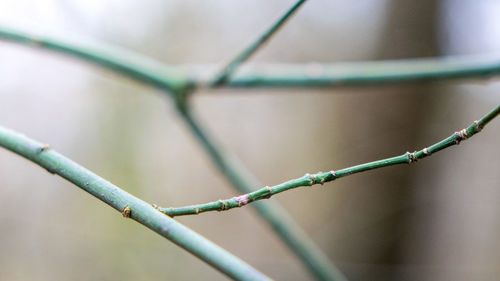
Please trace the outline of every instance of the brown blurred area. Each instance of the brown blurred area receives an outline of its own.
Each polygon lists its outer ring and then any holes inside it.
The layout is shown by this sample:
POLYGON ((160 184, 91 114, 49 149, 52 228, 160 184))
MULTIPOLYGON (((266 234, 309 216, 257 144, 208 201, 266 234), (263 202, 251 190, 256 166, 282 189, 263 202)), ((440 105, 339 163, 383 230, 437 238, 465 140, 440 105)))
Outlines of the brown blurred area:
MULTIPOLYGON (((318 187, 297 189, 274 197, 266 203, 280 202, 350 280, 497 280, 500 273, 500 148, 500 120, 495 120, 478 136, 410 166, 395 166, 352 176, 318 187)), ((64 56, 0 41, 0 124, 41 141, 140 198, 164 206, 179 206, 231 197, 236 194, 213 165, 176 112, 170 100, 156 90, 100 68, 64 56)), ((400 154, 427 146, 466 126, 500 103, 499 79, 471 80, 337 89, 245 89, 199 92, 192 97, 196 113, 216 138, 232 152, 265 184, 272 185, 312 172, 332 170, 400 154)), ((173 244, 121 215, 76 187, 9 152, 0 149, 0 280, 220 280, 226 277, 173 244)), ((500 52, 499 1, 400 1, 394 0, 336 1, 309 1, 269 44, 251 60, 255 62, 336 62, 500 52)), ((219 63, 233 57, 274 21, 294 1, 72 1, 52 0, 36 1, 0 0, 0 24, 41 33, 87 38, 133 50, 169 64, 198 63, 219 63)), ((277 280, 312 280, 302 265, 253 210, 246 208, 177 219, 277 280)))

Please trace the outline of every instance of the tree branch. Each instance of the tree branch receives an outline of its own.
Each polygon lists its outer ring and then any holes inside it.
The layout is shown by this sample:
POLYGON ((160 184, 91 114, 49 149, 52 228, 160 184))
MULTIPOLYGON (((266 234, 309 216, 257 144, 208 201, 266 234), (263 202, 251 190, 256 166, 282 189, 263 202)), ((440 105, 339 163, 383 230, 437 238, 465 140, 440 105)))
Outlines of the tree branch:
POLYGON ((429 156, 450 146, 457 145, 462 141, 471 137, 482 130, 486 124, 500 114, 500 106, 497 106, 478 121, 474 121, 471 125, 435 144, 418 151, 412 153, 408 152, 402 155, 359 165, 334 171, 326 172, 320 172, 312 175, 308 173, 302 177, 279 184, 271 187, 267 186, 258 190, 225 200, 220 200, 207 203, 175 208, 163 208, 155 206, 156 208, 170 217, 188 215, 195 215, 206 212, 213 211, 223 211, 244 206, 252 202, 269 198, 274 195, 294 188, 326 183, 342 177, 366 171, 399 164, 409 164, 418 160, 429 156))
POLYGON ((49 50, 68 55, 82 60, 86 62, 94 63, 112 71, 120 73, 128 77, 146 84, 166 90, 172 93, 186 86, 187 80, 180 72, 168 66, 141 55, 114 47, 109 47, 101 46, 87 42, 72 42, 68 40, 62 40, 41 36, 31 34, 12 29, 4 28, 0 27, 0 38, 4 40, 49 50))
POLYGON ((76 185, 122 213, 124 217, 133 219, 178 245, 233 279, 240 280, 270 280, 269 278, 239 259, 178 222, 164 215, 147 203, 135 197, 53 150, 48 146, 28 138, 20 134, 0 126, 0 146, 33 162, 46 169, 49 173, 56 174, 76 185))
MULTIPOLYGON (((422 60, 403 60, 395 62, 388 61, 341 65, 328 65, 310 64, 291 67, 283 65, 279 66, 266 65, 262 68, 244 66, 223 86, 228 87, 294 87, 317 86, 334 87, 346 85, 357 85, 407 82, 425 80, 492 76, 500 74, 500 60, 497 56, 480 58, 463 56, 454 58, 438 58, 422 60), (349 66, 349 70, 343 71, 339 68, 349 66)), ((171 94, 182 113, 188 89, 195 85, 206 85, 211 82, 198 77, 199 72, 192 72, 193 68, 182 71, 182 65, 173 68, 141 58, 108 48, 82 47, 78 44, 31 35, 10 29, 0 28, 0 38, 34 47, 39 47, 70 55, 86 61, 96 63, 113 71, 119 72, 129 77, 167 91, 171 94)), ((281 209, 273 204, 267 207, 260 208, 260 212, 285 241, 301 258, 317 276, 322 276, 325 281, 335 275, 343 276, 335 269, 328 265, 327 258, 281 209)), ((197 124, 190 124, 192 129, 200 138, 211 157, 223 159, 216 163, 219 168, 242 193, 250 193, 253 187, 259 185, 242 166, 227 158, 218 147, 212 144, 208 137, 204 140, 200 137, 206 135, 197 124), (233 175, 228 175, 228 166, 233 169, 233 175), (246 191, 240 188, 247 186, 246 191)), ((342 276, 336 280, 343 280, 342 276)))
MULTIPOLYGON (((500 75, 500 55, 473 55, 449 57, 424 58, 366 62, 320 64, 319 63, 299 64, 265 64, 249 66, 245 65, 235 72, 223 87, 240 88, 263 87, 288 88, 301 87, 330 87, 373 85, 401 83, 409 83, 417 81, 475 78, 483 79, 500 75)), ((178 93, 180 89, 196 86, 203 88, 210 87, 212 80, 211 75, 207 75, 207 69, 213 72, 214 67, 205 65, 183 65, 169 66, 134 53, 109 47, 77 43, 31 34, 17 30, 0 27, 0 39, 35 47, 43 48, 76 57, 88 62, 92 62, 114 71, 119 72, 131 78, 159 88, 178 93)))
MULTIPOLYGON (((153 86, 158 87, 169 92, 173 98, 180 112, 194 133, 202 143, 204 147, 212 157, 216 165, 232 184, 236 188, 243 193, 251 191, 253 186, 260 185, 241 164, 234 160, 230 160, 222 150, 216 146, 192 117, 186 104, 186 99, 192 88, 192 83, 184 81, 183 76, 173 72, 168 68, 149 61, 133 55, 125 56, 121 52, 110 49, 91 47, 82 47, 78 44, 74 44, 52 39, 39 37, 12 30, 0 29, 0 38, 15 42, 48 49, 67 54, 89 62, 93 62, 113 71, 119 72, 129 77, 153 86)), ((342 281, 346 280, 342 273, 337 269, 307 235, 280 206, 272 205, 256 204, 257 208, 262 217, 271 225, 273 229, 293 251, 298 255, 302 262, 306 264, 311 272, 320 280, 335 280, 342 281)))
MULTIPOLYGON (((289 215, 287 211, 278 204, 264 204, 264 202, 256 202, 255 207, 260 216, 264 219, 287 245, 301 260, 308 268, 311 273, 319 280, 325 280, 347 281, 347 279, 315 244, 308 236, 295 222, 289 215)), ((213 162, 220 171, 237 190, 242 193, 246 193, 251 192, 253 187, 261 185, 258 181, 234 156, 230 155, 217 145, 215 141, 208 135, 200 124, 192 115, 189 109, 186 107, 179 111, 190 128, 211 158, 213 162)))
POLYGON ((232 60, 229 64, 225 66, 221 72, 214 80, 212 84, 213 87, 219 87, 223 85, 231 77, 238 67, 240 65, 248 59, 269 40, 298 9, 306 0, 298 0, 284 15, 267 30, 255 41, 242 52, 232 60))
MULTIPOLYGON (((330 88, 350 86, 368 86, 394 84, 411 83, 415 82, 473 78, 479 78, 484 79, 498 76, 500 72, 500 55, 496 54, 489 55, 469 55, 442 57, 406 59, 364 62, 314 63, 300 64, 258 64, 251 66, 242 66, 223 87, 234 88, 271 87, 276 88, 317 87, 330 88)), ((191 67, 191 77, 200 77, 192 79, 194 83, 207 86, 210 82, 199 68, 191 67)))

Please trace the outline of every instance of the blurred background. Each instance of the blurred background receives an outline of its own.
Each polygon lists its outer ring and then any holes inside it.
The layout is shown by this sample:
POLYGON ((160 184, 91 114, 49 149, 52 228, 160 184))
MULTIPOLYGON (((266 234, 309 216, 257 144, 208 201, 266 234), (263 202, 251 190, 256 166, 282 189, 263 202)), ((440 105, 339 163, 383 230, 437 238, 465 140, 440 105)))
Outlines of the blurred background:
MULTIPOLYGON (((350 280, 500 280, 500 120, 495 120, 479 136, 410 166, 397 166, 363 173, 317 187, 298 189, 274 197, 266 203, 280 202, 350 280)), ((0 124, 41 141, 140 198, 167 207, 205 202, 237 195, 213 165, 176 112, 170 100, 156 90, 100 68, 64 56, 0 41, 0 124)), ((272 185, 313 172, 338 169, 423 148, 470 124, 500 103, 500 79, 479 79, 417 84, 336 89, 244 89, 197 93, 192 97, 196 113, 220 143, 236 155, 265 184, 272 185)), ((227 278, 173 244, 121 215, 76 187, 9 152, 0 149, 0 280, 218 280, 227 278)), ((500 2, 492 0, 460 1, 365 0, 361 1, 312 0, 305 4, 273 40, 251 60, 255 62, 339 62, 466 54, 500 52, 500 2)), ((88 39, 133 50, 168 64, 201 63, 221 63, 235 56, 292 5, 294 1, 206 1, 192 1, 0 0, 0 24, 37 33, 88 39)), ((250 207, 177 219, 277 280, 311 280, 309 273, 250 207)))

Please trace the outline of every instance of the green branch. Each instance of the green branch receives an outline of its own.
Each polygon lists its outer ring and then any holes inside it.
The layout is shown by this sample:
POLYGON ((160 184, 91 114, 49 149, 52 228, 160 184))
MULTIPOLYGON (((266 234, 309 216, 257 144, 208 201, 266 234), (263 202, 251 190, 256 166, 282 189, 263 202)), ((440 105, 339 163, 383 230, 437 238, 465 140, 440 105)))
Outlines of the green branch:
MULTIPOLYGON (((84 48, 77 44, 66 43, 60 40, 39 37, 12 30, 0 28, 0 38, 19 43, 48 49, 67 54, 83 60, 93 62, 111 70, 119 72, 129 77, 165 90, 171 93, 179 110, 192 130, 201 141, 204 147, 212 157, 216 165, 238 191, 243 193, 250 192, 253 186, 259 186, 257 182, 244 167, 237 162, 231 160, 210 140, 191 116, 189 110, 186 106, 186 99, 188 94, 192 89, 190 82, 185 82, 182 77, 177 72, 173 72, 167 67, 150 62, 146 59, 134 60, 135 55, 123 56, 121 52, 111 49, 90 47, 84 48), (169 75, 180 78, 171 79, 169 75)), ((257 204, 258 211, 284 241, 301 259, 315 276, 321 280, 346 280, 344 276, 330 263, 328 259, 307 235, 296 224, 283 208, 276 205, 267 206, 263 204, 257 204)))
MULTIPOLYGON (((328 280, 347 281, 346 277, 338 270, 300 227, 294 221, 289 215, 286 210, 276 203, 272 204, 266 204, 263 202, 257 202, 253 205, 260 215, 295 253, 314 275, 318 280, 328 280)), ((239 192, 244 193, 248 193, 252 191, 254 187, 261 185, 249 171, 234 157, 228 154, 212 140, 195 119, 189 110, 180 110, 184 119, 220 171, 239 192)))
MULTIPOLYGON (((393 84, 408 83, 426 81, 474 78, 488 78, 498 76, 500 72, 500 55, 472 55, 426 58, 391 60, 383 61, 334 63, 326 64, 317 63, 301 64, 266 64, 250 66, 242 66, 224 86, 235 88, 269 87, 282 88, 307 87, 334 87, 393 84)), ((202 85, 210 84, 210 81, 198 80, 193 79, 195 83, 202 85)), ((194 68, 191 73, 191 77, 200 77, 194 68)))
POLYGON ((408 164, 424 158, 453 145, 458 145, 461 141, 471 137, 480 131, 487 123, 500 114, 500 106, 497 106, 478 121, 476 121, 468 127, 462 130, 435 144, 418 151, 411 153, 408 152, 402 155, 359 165, 334 171, 326 172, 321 172, 313 175, 307 174, 302 177, 271 187, 267 186, 258 190, 225 200, 220 200, 207 203, 176 208, 165 208, 157 207, 160 211, 171 217, 186 215, 194 215, 211 211, 223 211, 244 206, 252 202, 269 198, 274 195, 294 188, 326 183, 342 177, 366 171, 394 165, 401 164, 408 164))
POLYGON ((172 93, 182 88, 187 87, 187 80, 179 72, 164 64, 158 63, 151 59, 131 52, 115 48, 100 46, 86 42, 73 42, 34 35, 16 30, 0 27, 0 38, 4 40, 39 48, 47 49, 74 57, 86 62, 90 62, 119 73, 123 74, 128 77, 158 88, 167 90, 172 93))
MULTIPOLYGON (((383 61, 324 64, 315 63, 303 64, 269 64, 250 66, 241 66, 223 86, 237 88, 266 87, 288 88, 301 87, 335 87, 359 85, 373 85, 397 83, 409 83, 417 81, 423 81, 453 79, 478 78, 483 79, 500 75, 500 55, 488 55, 476 56, 468 55, 466 56, 409 59, 383 61)), ((183 89, 196 85, 203 87, 212 83, 212 78, 206 78, 206 66, 169 66, 154 61, 149 58, 130 52, 103 46, 91 46, 87 43, 83 44, 70 42, 22 32, 18 30, 0 27, 0 39, 35 47, 49 49, 56 52, 67 54, 87 62, 92 62, 114 71, 118 72, 139 81, 171 92, 181 93, 183 89)))
POLYGON ((272 37, 283 25, 298 9, 306 0, 299 0, 276 22, 267 30, 255 41, 249 46, 241 53, 232 60, 228 65, 224 67, 220 74, 215 78, 212 84, 213 87, 219 87, 226 83, 227 81, 240 65, 248 59, 272 37))
MULTIPOLYGON (((272 66, 263 68, 247 67, 243 66, 224 86, 229 87, 294 87, 317 86, 335 87, 336 86, 407 82, 423 80, 477 77, 486 77, 496 75, 500 72, 500 59, 493 57, 478 58, 465 56, 452 58, 440 58, 421 60, 403 60, 395 62, 375 62, 344 65, 349 68, 342 71, 343 65, 323 65, 315 64, 292 66, 272 66)), ((189 79, 190 70, 182 71, 149 61, 145 58, 133 59, 136 55, 126 55, 122 52, 107 48, 83 47, 79 44, 72 44, 64 41, 30 35, 17 31, 0 28, 0 39, 52 50, 70 55, 86 61, 94 62, 104 67, 150 85, 166 90, 173 95, 181 112, 187 109, 182 109, 188 88, 193 84, 207 84, 201 78, 189 79)), ((285 241, 301 258, 317 276, 322 276, 325 281, 336 275, 343 276, 328 265, 328 260, 282 209, 274 205, 258 207, 260 212, 285 241)), ((250 193, 253 187, 258 185, 254 179, 246 173, 246 170, 229 159, 208 138, 202 139, 205 135, 198 125, 193 123, 189 125, 199 137, 219 168, 242 193, 250 193)), ((264 206, 260 201, 255 204, 264 206)), ((188 123, 194 121, 187 118, 188 123)))
POLYGON ((46 169, 49 173, 56 174, 69 181, 106 203, 121 213, 125 217, 133 219, 185 249, 231 278, 238 280, 270 280, 270 279, 238 258, 229 253, 178 222, 164 215, 147 203, 135 197, 53 150, 47 145, 42 144, 17 133, 0 126, 0 146, 5 148, 33 162, 46 169))

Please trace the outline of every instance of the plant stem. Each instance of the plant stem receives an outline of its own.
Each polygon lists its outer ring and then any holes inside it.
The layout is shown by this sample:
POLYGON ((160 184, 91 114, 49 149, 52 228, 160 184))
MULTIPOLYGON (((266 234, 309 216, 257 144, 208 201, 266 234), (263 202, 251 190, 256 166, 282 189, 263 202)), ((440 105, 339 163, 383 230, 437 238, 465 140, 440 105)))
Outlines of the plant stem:
POLYGON ((281 17, 269 28, 255 41, 237 56, 227 65, 223 69, 219 75, 217 75, 212 84, 213 87, 219 87, 223 85, 231 77, 238 67, 240 65, 248 59, 270 39, 286 22, 298 9, 306 0, 299 0, 281 17))
POLYGON ((167 90, 172 93, 180 88, 185 87, 187 82, 185 78, 180 73, 165 65, 154 61, 146 57, 127 51, 116 48, 104 47, 82 42, 74 43, 67 41, 38 36, 15 30, 4 28, 0 28, 0 38, 5 40, 30 46, 42 48, 69 55, 80 59, 86 62, 91 62, 116 72, 121 73, 128 77, 145 83, 152 86, 167 90))
MULTIPOLYGON (((481 56, 463 56, 409 59, 352 63, 321 64, 317 63, 301 64, 268 64, 252 66, 243 66, 222 86, 237 88, 266 87, 288 88, 301 87, 334 87, 406 83, 421 81, 473 78, 486 79, 500 74, 500 55, 483 55, 481 56)), ((88 62, 93 62, 111 70, 121 73, 129 77, 153 86, 167 90, 171 93, 176 92, 180 89, 194 85, 201 87, 211 83, 212 79, 200 78, 206 74, 199 66, 168 66, 164 64, 155 62, 148 58, 130 52, 102 46, 96 47, 82 47, 83 44, 70 43, 63 40, 34 35, 0 26, 0 39, 36 47, 48 49, 73 56, 88 62)))
POLYGON ((225 200, 220 200, 207 203, 175 208, 165 208, 157 207, 160 211, 171 217, 187 215, 196 215, 204 212, 215 211, 223 211, 247 205, 247 204, 258 200, 267 199, 274 195, 294 188, 326 183, 342 177, 366 171, 399 164, 408 164, 424 158, 453 145, 458 145, 461 141, 471 137, 480 131, 483 127, 500 113, 500 106, 497 106, 478 121, 476 121, 466 128, 433 145, 412 153, 408 152, 402 155, 359 165, 334 171, 326 172, 321 172, 314 174, 307 174, 302 177, 285 182, 271 187, 267 186, 258 190, 225 200))
MULTIPOLYGON (((265 64, 250 66, 242 66, 223 87, 236 88, 269 87, 282 88, 309 87, 334 87, 395 84, 426 81, 474 78, 480 78, 485 79, 498 76, 500 72, 500 55, 465 55, 458 56, 392 60, 382 61, 341 63, 322 64, 318 63, 300 64, 265 64)), ((200 79, 192 83, 204 85, 211 82, 200 79)), ((192 76, 199 76, 193 68, 192 76)))
MULTIPOLYGON (((256 210, 260 215, 295 253, 308 268, 311 273, 319 280, 330 280, 347 281, 346 277, 336 268, 308 236, 294 221, 289 215, 286 210, 276 203, 270 204, 265 204, 265 202, 256 202, 255 206, 256 210)), ((253 187, 261 185, 249 171, 234 157, 228 154, 212 140, 192 115, 189 110, 180 110, 181 115, 183 116, 188 125, 201 143, 219 170, 240 193, 248 193, 252 191, 253 187)))
MULTIPOLYGON (((253 186, 260 185, 241 164, 236 161, 228 159, 221 149, 217 147, 213 143, 196 123, 185 106, 185 99, 191 87, 191 82, 183 82, 182 78, 171 79, 164 77, 162 73, 167 73, 169 68, 148 65, 141 62, 129 62, 124 56, 118 56, 119 52, 111 50, 106 51, 94 48, 84 48, 57 40, 37 37, 19 32, 0 28, 0 38, 15 42, 49 49, 74 56, 85 61, 96 62, 108 69, 119 72, 125 75, 150 85, 158 87, 171 93, 177 106, 195 135, 199 137, 204 147, 212 157, 221 171, 239 191, 243 193, 251 191, 253 186), (108 54, 112 55, 108 59, 108 54), (157 72, 153 71, 158 68, 157 72)), ((307 235, 296 224, 283 208, 276 205, 257 204, 259 212, 285 242, 301 259, 319 280, 346 280, 342 273, 331 264, 328 259, 307 235)))
POLYGON ((49 173, 56 174, 69 181, 106 203, 121 213, 125 217, 131 218, 185 249, 231 278, 238 280, 270 280, 270 279, 238 258, 209 241, 205 238, 174 220, 164 215, 147 203, 137 198, 55 151, 48 146, 28 138, 18 133, 0 126, 0 146, 5 148, 33 162, 46 169, 49 173))

